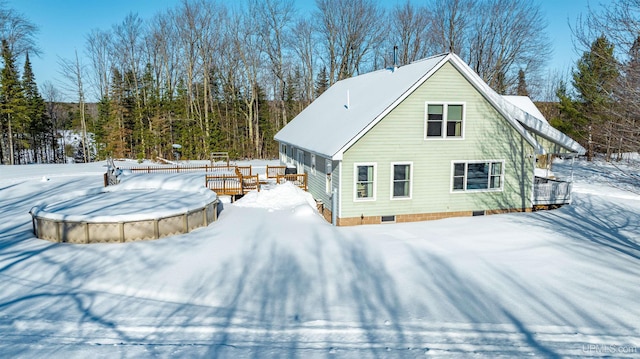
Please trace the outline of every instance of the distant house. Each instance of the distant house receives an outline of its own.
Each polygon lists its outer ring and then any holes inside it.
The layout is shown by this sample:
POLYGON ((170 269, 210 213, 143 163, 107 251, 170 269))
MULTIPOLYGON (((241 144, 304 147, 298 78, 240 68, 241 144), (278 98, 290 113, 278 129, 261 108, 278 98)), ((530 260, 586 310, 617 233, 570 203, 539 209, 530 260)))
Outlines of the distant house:
POLYGON ((377 71, 337 82, 274 136, 278 142, 281 162, 308 174, 309 191, 324 207, 323 213, 328 220, 334 219, 337 225, 348 225, 414 221, 517 211, 531 211, 535 206, 565 204, 570 201, 570 184, 536 176, 542 172, 535 167, 549 154, 573 155, 584 154, 585 149, 572 139, 550 126, 527 97, 503 97, 494 91, 457 55, 450 53, 427 58, 404 66, 377 71))

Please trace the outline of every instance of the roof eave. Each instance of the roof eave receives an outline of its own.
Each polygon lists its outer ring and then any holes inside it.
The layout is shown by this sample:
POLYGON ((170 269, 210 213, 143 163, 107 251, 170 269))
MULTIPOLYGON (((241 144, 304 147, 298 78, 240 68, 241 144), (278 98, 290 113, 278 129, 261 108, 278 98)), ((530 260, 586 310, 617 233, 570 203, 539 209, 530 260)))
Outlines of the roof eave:
POLYGON ((355 136, 337 151, 332 157, 333 160, 340 161, 343 159, 344 153, 373 127, 378 123, 389 113, 395 108, 419 87, 437 71, 452 57, 451 52, 445 56, 434 66, 391 104, 380 114, 355 136))

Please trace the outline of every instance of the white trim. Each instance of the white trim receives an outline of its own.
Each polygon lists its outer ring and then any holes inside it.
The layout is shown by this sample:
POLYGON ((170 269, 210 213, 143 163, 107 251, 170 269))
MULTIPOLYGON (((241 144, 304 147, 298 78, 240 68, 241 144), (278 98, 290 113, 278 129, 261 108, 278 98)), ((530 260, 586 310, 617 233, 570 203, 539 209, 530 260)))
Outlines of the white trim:
POLYGON ((376 125, 389 113, 394 109, 437 71, 449 60, 453 58, 452 54, 450 53, 444 57, 424 75, 420 78, 407 90, 400 96, 388 107, 355 136, 341 148, 332 157, 332 159, 342 161, 344 153, 347 150, 362 137, 372 128, 376 125))
POLYGON ((336 186, 337 190, 338 200, 338 213, 336 217, 339 218, 341 217, 342 209, 342 191, 341 191, 343 184, 343 168, 342 161, 338 161, 338 184, 332 183, 333 186, 336 186))
MULTIPOLYGON (((517 132, 521 134, 529 144, 533 146, 537 153, 541 154, 545 153, 543 146, 539 144, 517 120, 510 117, 506 111, 503 103, 499 103, 495 96, 500 96, 493 90, 461 59, 457 56, 447 56, 447 59, 452 59, 451 64, 466 78, 468 82, 474 86, 485 99, 515 128, 517 132), (492 93, 496 95, 491 96, 492 93)), ((506 100, 501 101, 505 102, 506 100)))
POLYGON ((443 102, 425 102, 424 112, 423 131, 423 139, 427 141, 438 140, 464 140, 466 131, 465 132, 466 120, 466 102, 449 102, 445 101, 443 102), (442 126, 441 130, 442 132, 441 136, 437 137, 428 137, 427 134, 428 110, 429 105, 443 105, 443 113, 442 126), (446 136, 447 128, 447 122, 448 107, 451 105, 458 105, 462 106, 462 113, 461 136, 446 136))
POLYGON ((376 201, 377 185, 377 163, 373 162, 355 162, 353 168, 353 202, 365 202, 376 201), (366 167, 370 167, 369 166, 373 167, 372 192, 372 197, 360 198, 357 197, 358 170, 358 167, 366 167))
POLYGON ((312 175, 316 175, 316 156, 314 153, 310 153, 310 170, 312 175))
POLYGON ((397 162, 390 162, 390 200, 394 201, 411 200, 413 193, 413 183, 414 179, 413 174, 413 161, 401 161, 397 162), (409 165, 409 196, 405 197, 394 197, 394 165, 409 165))
MULTIPOLYGON (((491 159, 487 160, 452 160, 450 168, 450 179, 449 192, 453 194, 468 193, 499 192, 504 192, 505 172, 505 160, 495 159, 491 159), (475 189, 470 190, 466 189, 467 185, 467 179, 468 175, 467 172, 468 164, 472 164, 475 163, 501 163, 501 171, 500 176, 501 180, 499 188, 475 189), (459 190, 454 190, 453 187, 454 178, 455 164, 461 164, 461 163, 465 164, 465 171, 463 185, 463 189, 459 190)), ((490 185, 490 181, 491 173, 489 173, 489 180, 488 185, 490 185)))

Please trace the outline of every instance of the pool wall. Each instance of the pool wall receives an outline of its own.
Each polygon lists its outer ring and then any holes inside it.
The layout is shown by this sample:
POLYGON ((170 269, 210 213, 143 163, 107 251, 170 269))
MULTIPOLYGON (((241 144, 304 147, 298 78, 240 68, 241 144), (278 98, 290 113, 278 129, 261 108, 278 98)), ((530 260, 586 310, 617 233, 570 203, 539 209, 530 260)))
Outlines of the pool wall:
POLYGON ((182 214, 145 220, 110 222, 78 222, 53 219, 33 215, 33 224, 36 237, 54 242, 84 244, 95 243, 113 243, 157 239, 168 236, 187 233, 197 228, 204 227, 217 220, 217 214, 218 198, 202 208, 192 210, 182 214))
MULTIPOLYGON (((180 211, 154 211, 146 216, 143 214, 131 216, 124 215, 110 216, 90 215, 70 215, 62 213, 48 211, 48 203, 42 203, 32 208, 30 212, 32 219, 33 231, 37 238, 54 242, 82 244, 97 243, 119 243, 157 239, 173 235, 188 233, 197 228, 204 227, 217 220, 219 211, 218 207, 220 202, 216 194, 206 188, 202 187, 193 190, 179 191, 197 196, 200 200, 188 208, 184 208, 180 211)), ((127 187, 120 185, 107 188, 97 188, 67 193, 54 199, 58 201, 70 200, 84 196, 88 197, 118 190, 137 190, 139 186, 134 184, 127 187)), ((170 184, 160 189, 174 190, 170 184)), ((147 188, 143 184, 141 188, 146 189, 155 189, 147 188)))

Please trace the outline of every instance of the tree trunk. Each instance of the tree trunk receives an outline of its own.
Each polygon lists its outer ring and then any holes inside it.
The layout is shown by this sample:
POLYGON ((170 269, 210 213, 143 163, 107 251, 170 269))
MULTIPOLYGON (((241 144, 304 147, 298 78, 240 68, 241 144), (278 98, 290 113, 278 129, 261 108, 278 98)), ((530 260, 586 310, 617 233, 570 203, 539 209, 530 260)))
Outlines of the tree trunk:
POLYGON ((11 115, 9 112, 8 117, 8 133, 9 149, 9 153, 10 157, 9 162, 10 166, 15 164, 14 156, 14 152, 13 135, 12 130, 11 115))

